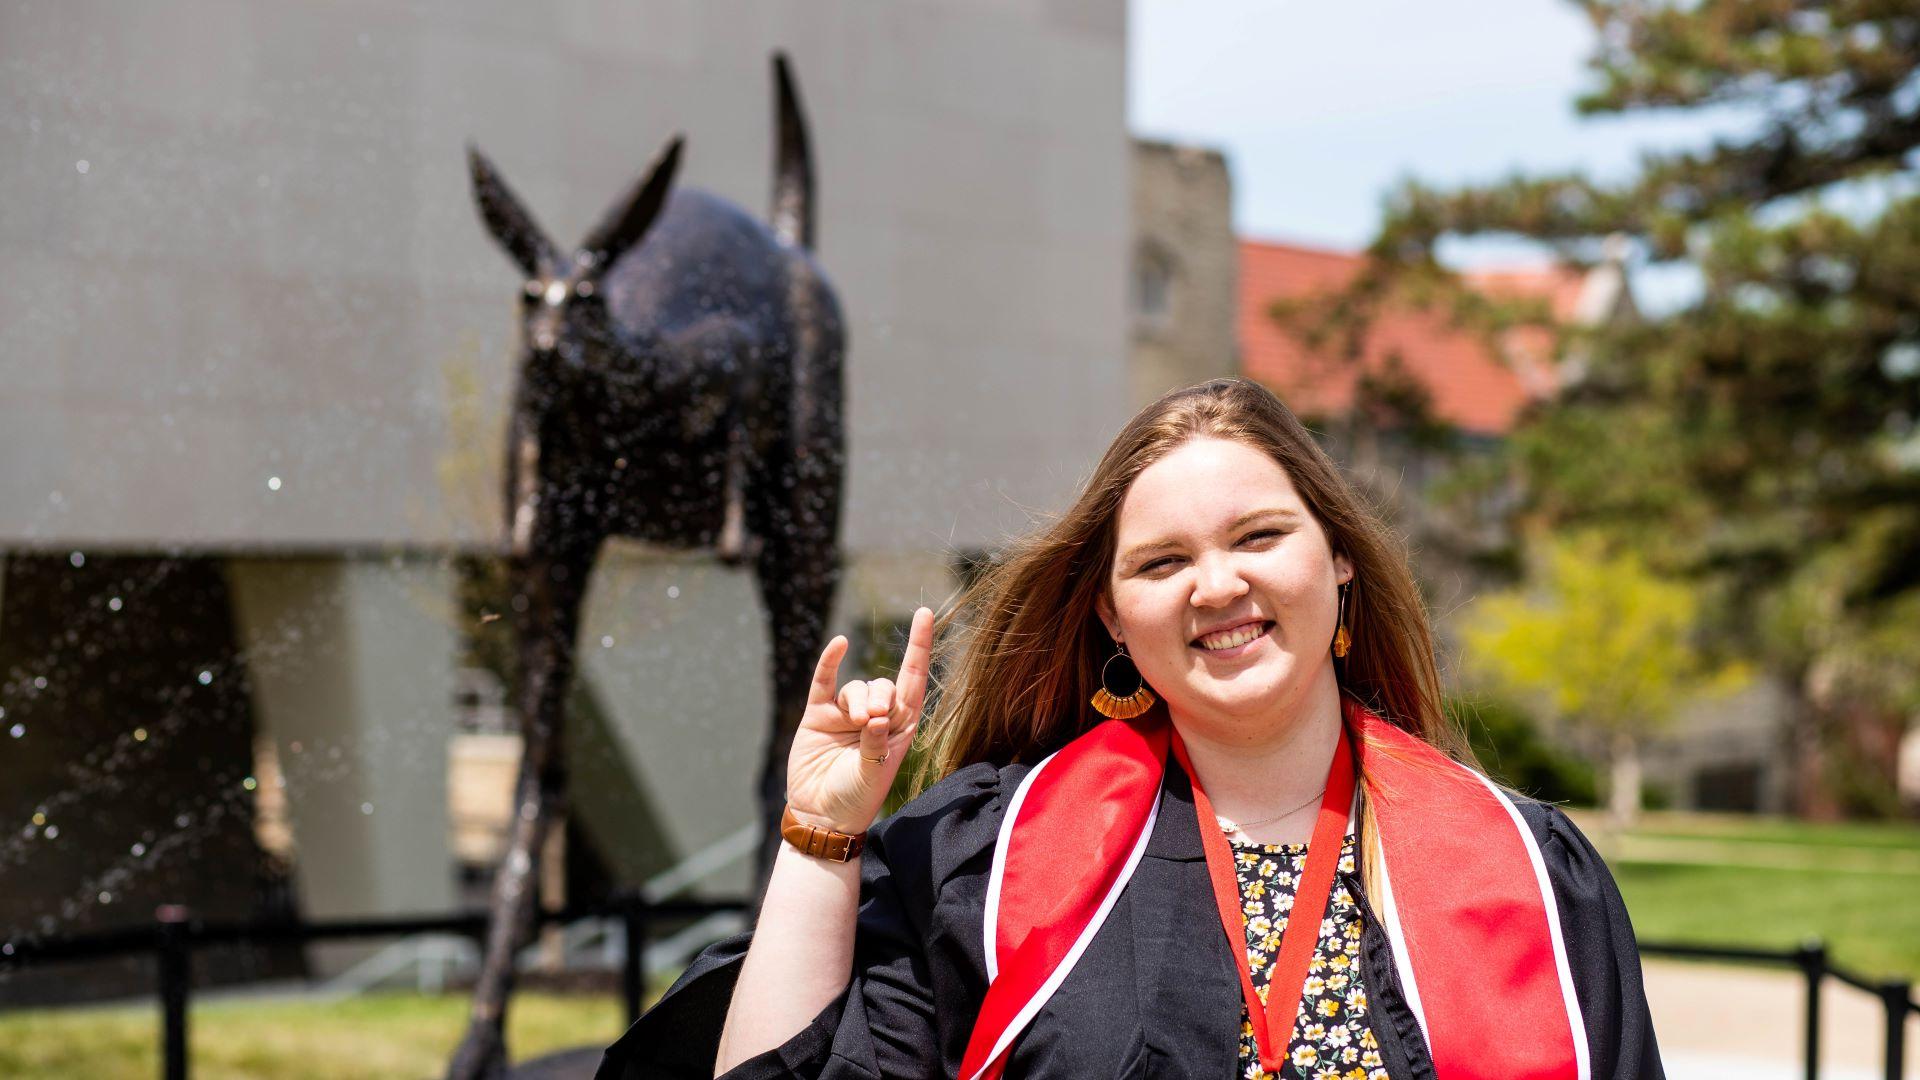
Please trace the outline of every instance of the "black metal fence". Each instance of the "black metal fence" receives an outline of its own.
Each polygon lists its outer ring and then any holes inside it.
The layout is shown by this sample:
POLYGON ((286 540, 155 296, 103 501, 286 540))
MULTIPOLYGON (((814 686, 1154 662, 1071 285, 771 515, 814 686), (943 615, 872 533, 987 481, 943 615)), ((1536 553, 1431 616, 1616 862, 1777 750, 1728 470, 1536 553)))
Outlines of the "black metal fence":
POLYGON ((1640 941, 1641 954, 1682 958, 1711 959, 1795 968, 1802 973, 1805 983, 1805 1010, 1803 1040, 1806 1080, 1817 1080, 1819 1073, 1821 1009, 1825 982, 1830 978, 1873 995, 1881 1000, 1885 1018, 1884 1041, 1884 1074, 1887 1080, 1904 1080, 1905 1026, 1909 1013, 1920 1012, 1920 1005, 1914 1001, 1910 980, 1873 981, 1831 963, 1825 945, 1816 938, 1791 951, 1640 941))
MULTIPOLYGON (((483 913, 422 917, 388 917, 305 922, 252 922, 212 923, 195 920, 186 908, 169 905, 159 908, 153 925, 74 937, 27 940, 0 944, 0 971, 26 965, 151 954, 157 959, 157 988, 161 1009, 163 1076, 166 1080, 185 1080, 188 1074, 188 1019, 193 953, 200 948, 231 945, 266 945, 440 933, 463 935, 481 941, 487 929, 487 916, 483 913)), ((725 912, 745 912, 750 904, 742 899, 649 901, 630 895, 609 903, 540 912, 536 924, 568 923, 583 918, 619 918, 626 931, 620 986, 629 1022, 639 1016, 645 991, 643 957, 652 924, 690 920, 725 912)))
MULTIPOLYGON (((157 988, 161 1006, 163 1075, 168 1080, 185 1080, 188 1074, 188 1016, 193 952, 200 948, 239 944, 263 945, 450 932, 480 940, 486 931, 487 917, 481 913, 417 918, 373 918, 307 922, 206 923, 195 920, 183 907, 160 907, 153 926, 68 938, 10 942, 0 947, 0 970, 23 965, 152 953, 157 959, 157 988)), ((1873 981, 1831 963, 1824 945, 1816 939, 1790 951, 1642 941, 1642 955, 1731 961, 1796 969, 1802 973, 1806 987, 1803 1041, 1806 1080, 1819 1080, 1821 1010, 1826 981, 1831 979, 1873 995, 1883 1004, 1885 1076, 1890 1080, 1904 1080, 1906 1017, 1920 1011, 1910 980, 1873 981)), ((610 903, 540 913, 541 926, 592 917, 620 918, 626 932, 620 985, 629 1023, 639 1015, 644 993, 643 955, 652 923, 696 919, 723 912, 746 912, 746 900, 681 900, 652 903, 629 895, 610 903)))

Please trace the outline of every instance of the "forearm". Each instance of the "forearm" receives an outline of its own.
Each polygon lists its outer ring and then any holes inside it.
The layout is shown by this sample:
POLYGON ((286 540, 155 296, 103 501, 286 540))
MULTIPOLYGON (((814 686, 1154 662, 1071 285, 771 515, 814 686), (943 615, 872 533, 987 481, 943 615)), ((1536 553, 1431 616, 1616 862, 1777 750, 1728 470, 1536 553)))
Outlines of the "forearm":
POLYGON ((743 961, 720 1038, 715 1077, 793 1037, 842 993, 850 981, 860 885, 860 857, 842 863, 811 857, 784 843, 780 844, 749 950, 743 961))

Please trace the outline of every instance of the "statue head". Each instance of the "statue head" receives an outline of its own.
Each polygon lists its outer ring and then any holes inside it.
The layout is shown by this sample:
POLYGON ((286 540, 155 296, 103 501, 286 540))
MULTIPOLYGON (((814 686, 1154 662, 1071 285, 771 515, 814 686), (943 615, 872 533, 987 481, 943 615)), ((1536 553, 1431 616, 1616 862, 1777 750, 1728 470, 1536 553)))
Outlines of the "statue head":
POLYGON ((612 339, 602 283, 608 269, 642 240, 664 205, 677 169, 683 138, 677 134, 661 151, 642 179, 619 201, 572 254, 563 254, 501 177, 495 166, 470 142, 467 149, 475 201, 490 234, 526 276, 521 295, 523 345, 528 358, 581 366, 596 342, 612 339))

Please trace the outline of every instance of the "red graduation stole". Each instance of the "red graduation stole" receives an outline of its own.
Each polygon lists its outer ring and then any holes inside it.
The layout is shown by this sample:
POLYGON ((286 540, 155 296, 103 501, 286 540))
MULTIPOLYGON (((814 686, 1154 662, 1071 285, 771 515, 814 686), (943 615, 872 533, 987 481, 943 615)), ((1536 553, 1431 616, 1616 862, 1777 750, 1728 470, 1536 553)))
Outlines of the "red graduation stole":
MULTIPOLYGON (((1589 1055, 1550 882, 1535 839, 1513 803, 1491 782, 1342 694, 1343 714, 1380 836, 1384 874, 1370 905, 1387 929, 1400 982, 1425 1037, 1439 1080, 1589 1080, 1589 1055)), ((1103 721, 1026 773, 1002 820, 985 899, 984 946, 989 985, 962 1061, 959 1080, 998 1080, 1013 1042, 1069 974, 1132 875, 1153 831, 1172 730, 1158 708, 1136 719, 1103 721)), ((1215 912, 1201 910, 1184 916, 1216 920, 1215 912)), ((1244 951, 1244 937, 1228 944, 1244 951)))

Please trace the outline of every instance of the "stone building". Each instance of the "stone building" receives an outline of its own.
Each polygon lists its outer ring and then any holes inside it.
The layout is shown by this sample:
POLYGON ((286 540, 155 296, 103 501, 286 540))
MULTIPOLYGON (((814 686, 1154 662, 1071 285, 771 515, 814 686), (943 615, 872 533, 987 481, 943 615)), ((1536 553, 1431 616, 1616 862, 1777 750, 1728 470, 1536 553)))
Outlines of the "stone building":
POLYGON ((1133 225, 1129 289, 1132 340, 1130 401, 1142 407, 1167 390, 1239 372, 1235 319, 1239 257, 1231 220, 1231 180, 1226 160, 1218 150, 1137 139, 1132 143, 1133 225))

